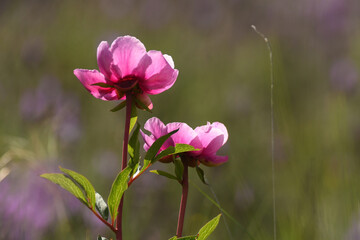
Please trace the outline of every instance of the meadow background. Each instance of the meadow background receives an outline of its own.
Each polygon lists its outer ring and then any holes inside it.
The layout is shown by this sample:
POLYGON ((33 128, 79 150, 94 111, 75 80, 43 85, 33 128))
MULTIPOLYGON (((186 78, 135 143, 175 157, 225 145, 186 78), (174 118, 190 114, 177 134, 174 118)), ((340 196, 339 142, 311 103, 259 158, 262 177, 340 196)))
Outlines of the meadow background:
MULTIPOLYGON (((278 239, 289 240, 318 239, 360 239, 360 104, 359 81, 360 57, 360 2, 355 0, 262 1, 258 0, 187 0, 179 1, 157 0, 25 0, 0 0, 0 239, 96 239, 97 233, 112 236, 76 199, 38 176, 42 173, 56 171, 58 165, 75 170, 87 176, 102 195, 106 198, 112 182, 119 170, 124 120, 124 111, 115 113, 108 111, 117 104, 96 99, 87 92, 73 74, 75 68, 97 69, 96 48, 102 40, 112 41, 119 35, 133 35, 140 39, 148 49, 160 50, 172 56, 179 71, 178 80, 170 90, 151 98, 154 104, 153 114, 141 111, 139 121, 143 124, 150 117, 157 116, 164 122, 183 121, 194 127, 216 121, 224 122, 231 137, 220 153, 229 155, 229 161, 218 168, 203 168, 221 204, 244 228, 227 219, 232 236, 228 235, 223 221, 209 239, 249 239, 264 240, 273 239, 270 130, 270 84, 269 57, 265 43, 249 26, 253 24, 269 38, 273 47, 275 80, 274 96, 275 116, 276 221, 278 239)), ((169 238, 175 234, 181 188, 176 182, 147 173, 126 192, 124 223, 124 239, 160 240, 169 238)), ((190 185, 189 199, 185 222, 184 234, 194 234, 207 221, 218 214, 219 210, 190 185)), ((191 171, 190 180, 211 195, 211 191, 197 179, 195 171, 191 171)), ((158 163, 153 168, 172 170, 172 166, 158 163)))

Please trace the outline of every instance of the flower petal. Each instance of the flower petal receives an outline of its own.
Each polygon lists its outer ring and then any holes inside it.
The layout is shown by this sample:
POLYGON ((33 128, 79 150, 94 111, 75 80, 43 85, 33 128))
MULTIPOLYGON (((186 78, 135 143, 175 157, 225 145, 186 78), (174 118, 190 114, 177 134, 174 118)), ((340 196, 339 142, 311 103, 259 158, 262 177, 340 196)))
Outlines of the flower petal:
POLYGON ((223 124, 219 122, 215 122, 210 125, 214 128, 218 128, 217 129, 223 132, 224 138, 224 145, 227 142, 228 138, 228 133, 227 129, 224 124, 223 124))
POLYGON ((110 67, 112 60, 112 55, 109 49, 109 47, 108 42, 104 41, 102 41, 99 45, 97 49, 97 60, 100 72, 103 73, 103 74, 106 78, 111 79, 111 72, 110 67))
POLYGON ((123 77, 133 74, 133 70, 137 67, 140 61, 146 53, 145 47, 137 38, 129 36, 125 36, 123 37, 118 37, 112 44, 110 48, 113 58, 113 63, 118 66, 121 71, 123 77))
POLYGON ((145 151, 149 151, 148 150, 150 147, 155 141, 154 137, 152 136, 154 135, 149 136, 146 134, 141 130, 140 131, 140 132, 144 141, 144 143, 143 147, 145 151))
POLYGON ((132 75, 134 75, 142 79, 146 78, 145 77, 145 73, 148 67, 151 65, 152 61, 151 57, 149 57, 146 53, 141 59, 139 62, 137 67, 132 71, 132 75))
POLYGON ((155 139, 157 139, 164 135, 165 135, 168 133, 166 127, 163 122, 159 119, 155 117, 151 117, 153 118, 148 119, 145 124, 143 128, 150 132, 151 132, 155 139))
POLYGON ((203 144, 204 148, 203 155, 215 155, 216 153, 225 143, 227 141, 228 135, 226 128, 223 124, 217 122, 212 124, 211 125, 208 121, 207 125, 201 126, 196 128, 195 131, 198 135, 202 144, 203 144))
POLYGON ((214 155, 210 156, 206 156, 202 159, 200 160, 202 164, 203 164, 210 167, 217 166, 218 166, 228 161, 228 156, 221 156, 214 155))
POLYGON ((145 77, 144 81, 139 82, 140 87, 145 93, 152 94, 157 94, 162 92, 170 88, 175 82, 178 75, 178 71, 172 67, 173 61, 170 61, 171 56, 164 57, 160 51, 149 51, 148 54, 151 57, 152 61, 151 65, 148 66, 145 73, 145 77))
MULTIPOLYGON (((177 122, 173 122, 175 123, 170 123, 166 125, 166 128, 168 133, 174 130, 179 129, 179 131, 174 134, 170 137, 173 142, 172 145, 173 146, 178 143, 191 145, 196 148, 202 150, 203 146, 196 132, 189 126, 185 123, 177 122)), ((198 155, 202 152, 200 151, 195 151, 197 152, 193 152, 193 154, 198 155)))
POLYGON ((105 88, 98 86, 94 86, 91 84, 100 83, 107 83, 103 74, 96 70, 76 69, 75 68, 74 73, 75 75, 89 92, 96 98, 104 100, 118 100, 118 98, 115 90, 111 88, 105 88))
POLYGON ((171 56, 166 54, 163 54, 164 57, 169 64, 172 68, 175 68, 174 62, 171 56))

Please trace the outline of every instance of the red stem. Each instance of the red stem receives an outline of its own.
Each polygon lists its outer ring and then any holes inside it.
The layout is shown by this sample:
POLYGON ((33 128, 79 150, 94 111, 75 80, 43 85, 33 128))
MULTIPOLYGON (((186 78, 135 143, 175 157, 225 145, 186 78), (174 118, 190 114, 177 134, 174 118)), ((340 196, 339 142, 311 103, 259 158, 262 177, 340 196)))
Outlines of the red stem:
POLYGON ((149 164, 146 168, 137 175, 135 177, 131 178, 130 179, 128 183, 128 187, 140 176, 153 164, 149 164))
POLYGON ((94 209, 90 208, 90 209, 102 222, 106 225, 114 232, 116 232, 116 229, 109 223, 98 214, 94 209))
MULTIPOLYGON (((131 115, 132 101, 132 97, 131 93, 127 93, 126 96, 126 115, 125 124, 124 135, 123 144, 122 161, 122 165, 121 170, 123 170, 127 165, 128 145, 129 135, 130 121, 131 115)), ((118 209, 118 213, 116 221, 116 240, 122 240, 122 217, 123 207, 124 195, 123 193, 118 209)))
POLYGON ((177 232, 177 237, 181 237, 182 235, 184 221, 186 206, 187 202, 188 190, 188 166, 186 162, 184 160, 183 162, 184 168, 182 184, 182 193, 180 206, 178 219, 177 232))

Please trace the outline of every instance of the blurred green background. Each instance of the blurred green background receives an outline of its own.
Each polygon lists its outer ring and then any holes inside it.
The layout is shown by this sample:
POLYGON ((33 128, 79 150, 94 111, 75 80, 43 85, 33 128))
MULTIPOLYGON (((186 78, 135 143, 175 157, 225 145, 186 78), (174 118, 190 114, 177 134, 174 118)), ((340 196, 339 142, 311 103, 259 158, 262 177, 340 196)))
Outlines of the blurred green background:
MULTIPOLYGON (((243 227, 228 219, 230 236, 223 221, 209 239, 273 239, 273 223, 270 121, 270 81, 269 58, 265 43, 249 26, 253 24, 269 38, 273 47, 275 81, 274 96, 275 118, 275 166, 277 239, 291 240, 304 239, 360 239, 360 104, 359 81, 360 57, 360 2, 355 0, 276 1, 242 0, 186 0, 180 1, 158 0, 25 0, 0 0, 0 229, 0 239, 96 239, 97 234, 112 236, 107 229, 69 194, 38 177, 40 173, 57 171, 58 165, 75 170, 87 176, 101 194, 106 198, 112 182, 120 168, 121 147, 124 121, 124 111, 115 113, 109 111, 116 103, 94 99, 83 87, 73 74, 75 68, 97 69, 96 48, 102 40, 112 41, 119 35, 133 35, 140 39, 148 49, 160 50, 172 56, 179 73, 178 80, 170 90, 151 98, 154 104, 153 114, 141 111, 139 119, 142 124, 150 117, 156 116, 166 123, 176 121, 186 122, 193 127, 216 121, 224 122, 231 136, 220 154, 229 155, 229 162, 217 168, 203 168, 221 204, 243 227)), ((178 209, 181 191, 179 184, 147 172, 126 192, 125 207, 124 239, 163 240, 175 235, 178 209)), ((189 200, 186 214, 184 234, 194 234, 207 221, 218 214, 219 210, 194 188, 190 186, 189 200)), ((211 191, 198 180, 194 170, 190 172, 190 180, 211 195, 211 191)), ((153 168, 172 170, 172 166, 158 163, 153 168)))

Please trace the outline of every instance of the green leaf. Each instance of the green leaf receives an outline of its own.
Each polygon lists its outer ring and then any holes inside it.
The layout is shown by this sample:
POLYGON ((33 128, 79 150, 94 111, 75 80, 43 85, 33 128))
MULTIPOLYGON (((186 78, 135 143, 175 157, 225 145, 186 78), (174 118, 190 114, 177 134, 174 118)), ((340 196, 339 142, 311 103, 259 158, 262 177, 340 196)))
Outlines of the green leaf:
POLYGON ((140 155, 140 144, 138 138, 140 127, 140 126, 137 122, 136 127, 132 135, 129 140, 128 148, 128 152, 130 157, 129 166, 132 168, 138 163, 140 155))
POLYGON ((99 193, 95 193, 96 205, 95 205, 97 210, 100 214, 105 220, 108 220, 109 212, 109 211, 108 207, 106 203, 102 197, 99 193))
POLYGON ((112 185, 112 186, 108 199, 108 204, 110 212, 110 214, 113 220, 115 220, 117 216, 117 209, 120 203, 123 194, 128 187, 128 183, 127 182, 129 174, 132 170, 131 168, 127 167, 119 173, 112 185))
POLYGON ((96 204, 95 197, 95 190, 94 188, 88 179, 84 176, 71 170, 60 167, 59 167, 62 172, 68 175, 77 183, 82 187, 86 194, 87 200, 89 203, 89 207, 93 209, 95 209, 95 202, 96 204))
POLYGON ((137 109, 135 104, 132 104, 131 108, 130 123, 129 133, 131 132, 136 123, 138 118, 137 113, 137 109))
POLYGON ((46 173, 39 176, 49 180, 54 183, 60 186, 69 192, 77 198, 83 203, 89 207, 89 205, 85 198, 85 197, 82 191, 71 179, 67 177, 63 174, 57 173, 46 173))
POLYGON ((178 238, 175 236, 169 239, 170 240, 196 240, 197 239, 197 235, 193 235, 191 236, 187 236, 179 238, 178 238))
POLYGON ((159 170, 152 170, 149 172, 154 173, 158 175, 166 177, 170 179, 178 180, 179 179, 175 176, 167 172, 159 170))
POLYGON ((142 108, 151 113, 153 112, 147 107, 149 106, 147 106, 142 102, 135 97, 134 99, 136 103, 137 104, 142 108))
POLYGON ((207 181, 205 177, 204 172, 199 166, 196 166, 196 170, 197 174, 202 182, 206 185, 208 185, 207 181))
POLYGON ((97 240, 110 240, 108 238, 102 237, 99 235, 98 234, 97 240))
POLYGON ((161 152, 156 156, 155 161, 157 161, 162 158, 169 155, 173 155, 186 152, 193 151, 197 151, 200 149, 197 149, 190 145, 186 144, 176 144, 175 147, 171 146, 167 148, 161 152))
POLYGON ((200 230, 198 234, 198 240, 204 240, 208 238, 210 234, 214 231, 218 224, 221 216, 221 214, 220 214, 214 218, 204 225, 200 230))
POLYGON ((101 82, 97 83, 91 84, 93 86, 99 86, 105 88, 116 88, 114 86, 106 83, 101 82))
POLYGON ((115 112, 120 110, 124 108, 126 105, 126 100, 123 101, 109 111, 114 112, 115 112))
POLYGON ((180 182, 182 181, 184 168, 182 161, 178 158, 174 160, 175 170, 175 174, 177 178, 180 182))
POLYGON ((177 129, 159 138, 151 145, 144 158, 144 166, 146 161, 150 161, 151 163, 154 161, 155 157, 159 150, 167 139, 172 135, 176 133, 179 129, 177 129))
POLYGON ((197 240, 198 238, 197 239, 198 235, 192 235, 190 236, 186 236, 179 238, 176 239, 178 240, 197 240))

